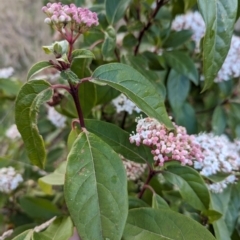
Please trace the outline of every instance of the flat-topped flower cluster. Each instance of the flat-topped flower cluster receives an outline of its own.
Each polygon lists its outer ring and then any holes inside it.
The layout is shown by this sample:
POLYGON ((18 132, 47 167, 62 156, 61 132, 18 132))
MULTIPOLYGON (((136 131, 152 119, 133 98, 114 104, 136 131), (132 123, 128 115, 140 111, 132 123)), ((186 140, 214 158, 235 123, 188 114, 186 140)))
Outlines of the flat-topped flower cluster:
POLYGON ((48 16, 45 20, 45 22, 51 25, 55 25, 57 28, 59 30, 63 28, 69 23, 71 23, 71 30, 82 33, 89 29, 90 27, 99 25, 98 24, 98 18, 96 13, 89 10, 90 9, 78 7, 75 4, 65 5, 59 2, 60 3, 49 3, 41 9, 48 16))
POLYGON ((204 161, 200 162, 194 162, 194 168, 200 171, 200 175, 207 177, 215 175, 219 173, 223 173, 229 175, 221 181, 209 184, 207 184, 209 189, 213 192, 217 193, 222 191, 226 188, 228 184, 236 182, 236 178, 235 173, 239 171, 240 163, 240 150, 239 141, 233 141, 235 142, 230 141, 226 135, 217 136, 212 133, 202 133, 196 136, 196 140, 201 146, 203 153, 204 157, 204 161))
POLYGON ((172 160, 180 161, 182 165, 192 165, 194 160, 199 161, 203 161, 203 156, 201 151, 201 147, 195 141, 195 137, 192 135, 188 135, 185 128, 174 123, 173 124, 175 128, 175 132, 168 130, 165 125, 160 123, 155 119, 147 117, 149 118, 139 118, 135 121, 137 121, 136 133, 131 134, 130 138, 130 142, 134 143, 138 146, 141 144, 148 146, 152 149, 151 153, 153 154, 156 165, 163 166, 164 162, 172 160))
MULTIPOLYGON (((192 37, 192 39, 195 43, 196 47, 195 51, 198 52, 200 51, 200 44, 201 40, 204 36, 206 31, 206 27, 203 19, 200 13, 196 11, 194 12, 189 12, 185 14, 181 15, 179 15, 173 20, 171 28, 175 31, 190 30, 193 32, 192 37)), ((235 78, 240 76, 240 37, 233 35, 231 42, 230 48, 226 58, 214 81, 217 82, 227 81, 231 79, 231 78, 235 78)))
POLYGON ((18 187, 21 182, 23 182, 23 178, 22 178, 21 174, 17 173, 13 167, 5 167, 0 169, 0 192, 6 193, 10 193, 18 187))

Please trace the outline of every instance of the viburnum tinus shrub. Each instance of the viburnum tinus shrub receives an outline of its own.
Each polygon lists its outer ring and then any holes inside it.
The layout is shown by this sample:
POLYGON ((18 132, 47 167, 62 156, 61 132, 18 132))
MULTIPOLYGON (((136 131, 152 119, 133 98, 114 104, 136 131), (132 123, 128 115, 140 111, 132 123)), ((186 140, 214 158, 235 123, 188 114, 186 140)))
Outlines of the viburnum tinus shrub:
POLYGON ((15 116, 16 125, 22 137, 29 160, 32 164, 44 169, 47 157, 46 146, 38 128, 38 114, 41 109, 41 105, 48 104, 48 117, 56 127, 63 130, 67 124, 71 130, 67 141, 68 157, 54 171, 38 180, 42 186, 63 186, 63 190, 58 188, 58 193, 64 195, 64 201, 56 219, 50 219, 39 228, 32 228, 20 233, 15 239, 68 239, 72 236, 74 227, 82 240, 121 239, 187 239, 231 239, 231 236, 238 237, 238 213, 240 206, 237 202, 239 186, 237 182, 239 166, 239 149, 237 140, 233 143, 233 139, 239 137, 239 117, 235 110, 239 108, 238 103, 232 101, 238 97, 237 79, 225 79, 237 77, 232 70, 227 74, 221 67, 228 53, 237 12, 237 1, 213 1, 199 0, 197 5, 195 1, 170 1, 162 0, 152 1, 107 0, 94 2, 90 9, 70 3, 49 3, 41 9, 46 15, 45 23, 59 34, 59 41, 42 47, 45 53, 51 55, 52 60, 39 62, 33 65, 27 75, 27 81, 20 90, 16 99, 15 116), (35 74, 50 68, 59 73, 60 77, 54 84, 44 79, 37 78, 35 74), (223 155, 213 148, 222 146, 214 134, 220 135, 226 133, 229 138, 222 136, 221 141, 231 146, 231 152, 225 150, 223 155), (201 131, 214 132, 207 134, 198 135, 201 131), (196 12, 194 14, 184 13, 191 10, 196 12), (221 70, 226 74, 221 79, 221 70), (66 118, 61 118, 58 114, 63 114, 66 118), (133 119, 137 116, 137 126, 133 119))

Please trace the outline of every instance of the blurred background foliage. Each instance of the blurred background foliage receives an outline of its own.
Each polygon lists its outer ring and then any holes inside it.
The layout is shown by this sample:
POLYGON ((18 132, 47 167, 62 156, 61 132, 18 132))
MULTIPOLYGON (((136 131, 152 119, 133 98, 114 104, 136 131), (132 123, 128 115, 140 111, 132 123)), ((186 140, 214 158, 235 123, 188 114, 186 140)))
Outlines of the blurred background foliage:
MULTIPOLYGON (((171 23, 177 14, 182 14, 191 9, 196 10, 196 1, 173 0, 161 8, 153 18, 155 0, 147 0, 143 1, 135 0, 129 1, 129 7, 122 14, 124 18, 116 16, 112 21, 113 26, 109 25, 105 9, 104 0, 89 1, 79 0, 66 0, 61 2, 65 4, 74 3, 79 6, 87 6, 98 13, 100 25, 92 30, 84 34, 77 43, 75 47, 91 49, 96 57, 92 62, 81 59, 75 61, 72 67, 73 71, 81 78, 90 76, 92 71, 102 64, 113 62, 120 62, 130 65, 144 75, 157 89, 161 95, 165 97, 167 110, 177 124, 186 127, 189 134, 197 134, 201 132, 212 132, 218 135, 225 134, 231 139, 240 138, 240 114, 239 79, 233 77, 227 81, 216 83, 207 91, 201 93, 204 82, 200 80, 202 74, 201 53, 195 51, 195 44, 191 39, 192 32, 188 30, 177 32, 171 30, 171 23), (140 37, 141 32, 145 33, 140 37)), ((0 233, 14 227, 14 236, 55 216, 61 216, 67 214, 67 209, 63 197, 62 186, 52 186, 46 182, 38 179, 55 171, 55 175, 49 181, 57 181, 56 175, 63 175, 64 169, 63 162, 66 158, 68 151, 67 145, 72 119, 77 117, 73 101, 68 94, 60 91, 56 92, 54 101, 41 108, 38 118, 39 128, 45 141, 48 154, 46 167, 44 171, 32 166, 29 162, 21 138, 6 137, 6 132, 14 123, 14 101, 20 88, 25 81, 27 72, 31 65, 38 61, 49 59, 42 50, 42 45, 49 45, 52 41, 61 40, 59 36, 43 23, 44 15, 40 8, 49 1, 13 0, 4 1, 0 4, 2 28, 0 38, 0 68, 13 67, 15 73, 9 78, 0 78, 0 168, 12 166, 23 175, 24 182, 11 194, 0 193, 0 233), (66 117, 66 125, 59 127, 48 117, 49 105, 54 106, 57 112, 66 117)), ((79 97, 81 101, 85 118, 98 119, 116 124, 130 133, 136 126, 135 119, 140 113, 117 112, 111 101, 118 96, 119 92, 107 86, 99 86, 88 83, 81 86, 79 97)), ((151 184, 160 196, 167 200, 173 210, 180 212, 206 225, 213 231, 213 227, 208 220, 183 200, 178 190, 169 184, 153 179, 151 184)), ((47 70, 39 74, 38 78, 48 79, 51 83, 64 82, 55 71, 47 70)), ((151 205, 152 197, 151 191, 147 190, 142 201, 130 200, 130 208, 146 205, 151 205)), ((239 218, 235 215, 234 227, 230 226, 233 239, 239 239, 239 218)), ((141 181, 129 181, 129 195, 135 195, 141 185, 141 181)), ((235 200, 240 187, 238 183, 233 187, 232 196, 235 200)), ((236 209, 240 210, 240 205, 236 203, 236 209)), ((236 27, 235 35, 240 34, 236 27)), ((147 178, 143 174, 142 179, 147 178)))

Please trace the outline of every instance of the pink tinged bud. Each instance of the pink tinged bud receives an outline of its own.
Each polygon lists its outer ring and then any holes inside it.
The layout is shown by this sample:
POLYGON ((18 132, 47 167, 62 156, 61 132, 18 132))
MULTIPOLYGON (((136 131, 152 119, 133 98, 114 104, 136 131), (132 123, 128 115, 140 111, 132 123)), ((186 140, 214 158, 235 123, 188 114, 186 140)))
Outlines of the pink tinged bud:
POLYGON ((153 160, 154 158, 154 161, 157 161, 158 160, 158 156, 154 156, 153 160))
POLYGON ((49 8, 50 8, 52 4, 51 3, 47 3, 46 7, 47 6, 49 8))
POLYGON ((52 22, 50 18, 46 18, 44 21, 45 23, 49 24, 53 23, 52 22))
POLYGON ((58 17, 55 15, 54 14, 51 18, 51 19, 54 23, 58 23, 58 17))
POLYGON ((65 16, 62 15, 58 18, 59 22, 65 22, 66 20, 65 16))
POLYGON ((45 5, 43 8, 42 6, 42 10, 45 14, 46 13, 48 9, 45 5))

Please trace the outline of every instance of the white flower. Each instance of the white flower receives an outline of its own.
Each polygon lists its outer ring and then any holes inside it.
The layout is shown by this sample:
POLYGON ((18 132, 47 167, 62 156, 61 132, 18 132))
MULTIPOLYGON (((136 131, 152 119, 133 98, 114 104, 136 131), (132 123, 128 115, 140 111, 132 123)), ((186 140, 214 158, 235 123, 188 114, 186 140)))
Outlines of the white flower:
POLYGON ((134 111, 138 113, 142 112, 141 111, 136 105, 123 94, 120 94, 118 97, 113 100, 112 101, 112 102, 116 109, 117 113, 124 111, 128 112, 130 115, 134 111))
POLYGON ((8 128, 5 134, 8 138, 13 139, 15 139, 21 137, 21 136, 17 128, 16 124, 12 124, 14 125, 10 126, 10 128, 8 128))
POLYGON ((52 124, 56 126, 56 127, 63 128, 65 127, 66 117, 57 112, 54 107, 48 107, 48 112, 47 117, 52 123, 52 124))
POLYGON ((14 69, 11 67, 7 67, 9 68, 4 68, 0 69, 0 78, 7 78, 11 77, 14 72, 14 69))
POLYGON ((23 180, 22 176, 18 173, 17 173, 13 167, 5 167, 0 169, 0 192, 7 193, 9 193, 16 189, 23 180))
POLYGON ((223 191, 228 185, 229 184, 231 183, 232 184, 236 181, 236 177, 235 175, 231 175, 229 176, 225 179, 219 182, 214 183, 210 184, 207 185, 209 190, 214 193, 219 193, 223 192, 223 191))

